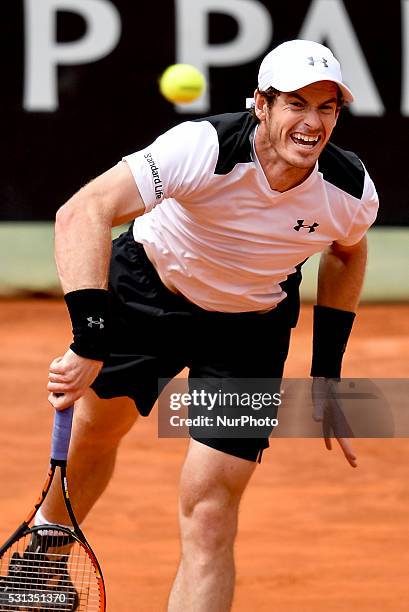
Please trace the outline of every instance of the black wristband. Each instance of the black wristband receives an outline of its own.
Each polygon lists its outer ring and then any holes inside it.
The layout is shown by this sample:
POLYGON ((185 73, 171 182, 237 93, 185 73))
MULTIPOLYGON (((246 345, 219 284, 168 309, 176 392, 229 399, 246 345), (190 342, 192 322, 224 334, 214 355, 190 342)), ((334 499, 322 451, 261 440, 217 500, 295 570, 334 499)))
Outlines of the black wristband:
POLYGON ((70 314, 73 330, 73 342, 70 346, 71 350, 83 357, 91 359, 103 361, 108 355, 110 351, 110 298, 108 290, 98 289, 82 289, 68 293, 64 296, 70 314))
POLYGON ((313 334, 313 352, 312 359, 311 376, 317 377, 340 378, 341 372, 342 360, 354 321, 356 313, 324 306, 314 305, 314 311, 313 334))

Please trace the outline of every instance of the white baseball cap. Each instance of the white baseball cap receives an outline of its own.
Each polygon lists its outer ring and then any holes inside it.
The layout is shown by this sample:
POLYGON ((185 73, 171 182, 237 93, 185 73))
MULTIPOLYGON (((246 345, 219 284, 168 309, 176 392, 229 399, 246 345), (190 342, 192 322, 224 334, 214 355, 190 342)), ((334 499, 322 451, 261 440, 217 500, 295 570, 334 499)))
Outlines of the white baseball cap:
POLYGON ((282 92, 291 92, 316 82, 325 80, 334 82, 339 86, 346 101, 351 103, 354 98, 352 92, 343 82, 340 64, 333 54, 330 49, 316 42, 304 40, 291 40, 278 46, 265 56, 260 66, 258 78, 258 87, 260 91, 266 91, 270 86, 282 92))

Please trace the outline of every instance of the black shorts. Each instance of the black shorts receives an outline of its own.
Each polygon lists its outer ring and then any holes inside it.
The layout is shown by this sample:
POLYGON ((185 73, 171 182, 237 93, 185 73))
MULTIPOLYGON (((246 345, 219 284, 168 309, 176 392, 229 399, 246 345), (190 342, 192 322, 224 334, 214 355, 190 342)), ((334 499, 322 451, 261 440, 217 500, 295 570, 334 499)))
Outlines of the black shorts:
MULTIPOLYGON (((92 386, 98 396, 105 399, 123 396, 133 399, 141 415, 148 416, 164 385, 185 368, 189 367, 189 379, 240 378, 281 378, 288 351, 291 329, 295 322, 299 304, 288 306, 288 298, 275 309, 267 313, 223 313, 206 311, 166 288, 146 255, 143 245, 134 241, 132 227, 113 242, 109 287, 112 298, 113 329, 110 355, 92 386)), ((261 457, 261 451, 269 446, 268 438, 199 438, 200 442, 235 456, 254 461, 261 457)))

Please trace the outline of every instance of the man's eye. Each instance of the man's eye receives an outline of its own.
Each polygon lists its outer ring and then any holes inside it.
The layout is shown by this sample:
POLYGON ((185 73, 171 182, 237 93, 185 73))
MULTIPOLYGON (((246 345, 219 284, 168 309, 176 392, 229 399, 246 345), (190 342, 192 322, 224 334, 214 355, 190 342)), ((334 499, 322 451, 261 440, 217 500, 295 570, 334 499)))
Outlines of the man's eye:
POLYGON ((301 108, 303 105, 302 103, 298 101, 293 101, 295 102, 290 102, 290 106, 301 108))

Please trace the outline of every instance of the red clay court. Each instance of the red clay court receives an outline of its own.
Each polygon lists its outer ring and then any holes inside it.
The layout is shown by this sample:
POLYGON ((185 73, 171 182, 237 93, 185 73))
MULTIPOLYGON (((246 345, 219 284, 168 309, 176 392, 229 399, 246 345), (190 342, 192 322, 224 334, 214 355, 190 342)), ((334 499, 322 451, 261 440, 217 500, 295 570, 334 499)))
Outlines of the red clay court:
MULTIPOLYGON (((359 467, 355 471, 349 467, 337 448, 329 454, 320 439, 278 439, 273 441, 244 498, 240 520, 240 533, 236 550, 238 583, 233 611, 323 612, 329 609, 338 612, 405 612, 409 595, 407 572, 409 564, 409 494, 408 473, 409 439, 370 439, 354 441, 359 467)), ((161 612, 166 610, 166 598, 178 561, 177 492, 179 473, 188 440, 157 439, 156 410, 151 418, 140 420, 121 446, 115 477, 83 527, 101 562, 107 584, 109 612, 161 612)), ((1 519, 0 540, 4 539, 23 518, 37 496, 48 466, 49 440, 53 416, 45 388, 49 362, 64 350, 70 339, 70 328, 63 301, 51 299, 0 300, 0 325, 2 342, 0 377, 1 389, 0 444, 1 519)), ((409 378, 409 305, 369 305, 361 307, 345 359, 344 376, 409 378)), ((294 334, 286 371, 286 377, 308 377, 312 306, 304 306, 299 325, 294 334)))

